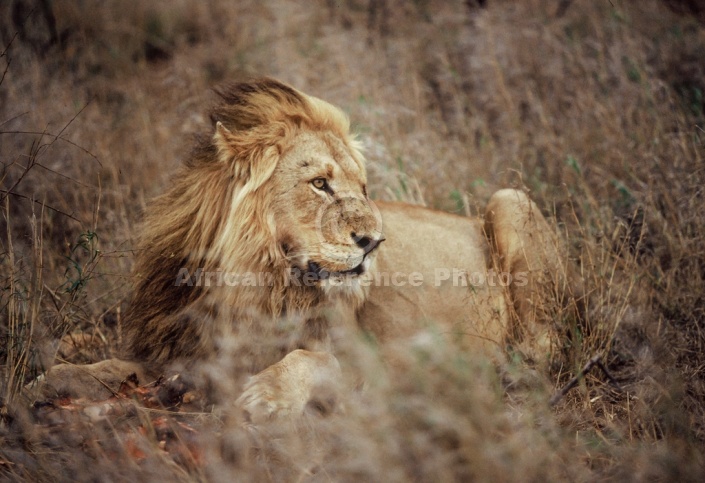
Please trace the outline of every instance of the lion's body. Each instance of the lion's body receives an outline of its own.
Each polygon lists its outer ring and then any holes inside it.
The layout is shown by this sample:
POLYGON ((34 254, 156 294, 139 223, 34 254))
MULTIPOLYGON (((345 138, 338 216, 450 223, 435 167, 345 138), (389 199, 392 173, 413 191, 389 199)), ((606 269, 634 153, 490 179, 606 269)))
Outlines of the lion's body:
POLYGON ((481 220, 459 216, 401 203, 378 203, 384 224, 387 241, 379 250, 374 284, 359 317, 360 324, 371 330, 382 340, 405 338, 432 324, 440 324, 445 332, 455 332, 463 346, 488 353, 501 347, 509 315, 506 306, 505 290, 498 281, 491 285, 486 279, 491 263, 489 246, 481 220))
POLYGON ((526 324, 534 325, 533 300, 541 281, 533 274, 559 270, 553 236, 538 209, 523 193, 507 189, 492 197, 485 222, 398 203, 379 203, 379 209, 367 198, 364 160, 349 132, 348 119, 336 108, 268 78, 220 92, 223 102, 212 112, 215 130, 202 138, 192 157, 168 190, 149 207, 135 266, 136 289, 124 325, 125 359, 140 361, 155 372, 174 360, 193 362, 227 350, 242 351, 248 371, 264 371, 248 384, 240 403, 250 413, 273 411, 272 400, 298 400, 287 407, 303 407, 299 399, 308 392, 304 386, 295 396, 281 393, 286 384, 271 383, 281 374, 308 373, 313 377, 315 361, 322 361, 321 373, 334 374, 330 358, 310 356, 310 352, 296 350, 332 351, 330 331, 339 324, 370 331, 381 341, 402 340, 433 323, 470 350, 499 353, 515 307, 526 324), (254 274, 259 284, 229 283, 220 276, 254 274), (505 273, 505 280, 490 277, 494 268, 505 273), (519 288, 506 286, 506 273, 513 277, 519 288))

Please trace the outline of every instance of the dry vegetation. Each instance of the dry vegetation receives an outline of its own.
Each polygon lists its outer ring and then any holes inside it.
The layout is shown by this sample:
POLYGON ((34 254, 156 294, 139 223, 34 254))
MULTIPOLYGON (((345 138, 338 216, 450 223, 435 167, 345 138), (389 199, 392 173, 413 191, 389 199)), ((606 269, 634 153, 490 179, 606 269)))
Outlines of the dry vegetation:
MULTIPOLYGON (((178 479, 424 481, 652 480, 702 481, 704 472, 705 409, 705 179, 705 28, 682 8, 676 12, 666 5, 698 2, 598 0, 576 2, 526 1, 455 1, 349 0, 320 2, 194 0, 89 2, 17 0, 0 4, 2 43, 0 98, 1 207, 0 228, 0 478, 35 481, 178 479), (409 372, 394 378, 375 368, 375 347, 363 344, 343 354, 343 365, 365 373, 369 385, 346 405, 346 416, 302 421, 292 437, 291 428, 273 427, 251 435, 229 420, 227 411, 172 415, 156 422, 145 408, 98 422, 65 411, 49 419, 21 397, 18 390, 57 358, 78 363, 97 361, 116 353, 121 317, 128 300, 135 225, 148 198, 155 195, 188 152, 192 133, 207 126, 203 114, 212 87, 226 80, 271 75, 346 109, 367 148, 372 197, 417 202, 449 210, 477 213, 495 189, 510 186, 524 188, 557 223, 591 295, 578 321, 548 303, 547 310, 561 330, 561 347, 546 375, 512 359, 500 370, 435 342, 407 355, 409 372), (546 401, 594 355, 599 355, 625 391, 615 391, 601 373, 592 372, 551 409, 546 401), (180 450, 163 451, 164 431, 180 450)), ((221 376, 218 399, 235 399, 239 388, 221 376)), ((210 371, 227 371, 227 361, 210 371)))

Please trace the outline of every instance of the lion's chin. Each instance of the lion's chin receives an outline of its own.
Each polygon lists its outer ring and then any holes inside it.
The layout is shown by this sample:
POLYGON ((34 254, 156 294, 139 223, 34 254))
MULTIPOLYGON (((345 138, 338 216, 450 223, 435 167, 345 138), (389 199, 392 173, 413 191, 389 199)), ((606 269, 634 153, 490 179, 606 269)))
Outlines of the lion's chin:
POLYGON ((297 276, 302 277, 309 281, 318 282, 329 280, 348 280, 355 279, 366 273, 369 269, 372 262, 372 257, 364 257, 360 263, 352 268, 340 271, 334 271, 326 269, 319 263, 312 260, 308 261, 305 268, 294 267, 292 270, 297 276))
POLYGON ((365 262, 364 259, 361 263, 351 269, 340 271, 329 271, 320 266, 317 262, 311 261, 308 262, 307 269, 308 273, 312 274, 318 280, 326 280, 331 278, 354 277, 361 275, 365 272, 365 262))

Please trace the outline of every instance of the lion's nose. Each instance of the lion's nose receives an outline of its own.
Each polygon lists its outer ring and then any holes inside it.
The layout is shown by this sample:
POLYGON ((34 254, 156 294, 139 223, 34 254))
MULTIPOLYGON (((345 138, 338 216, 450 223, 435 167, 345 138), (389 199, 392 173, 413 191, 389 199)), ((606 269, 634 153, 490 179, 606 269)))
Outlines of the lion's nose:
POLYGON ((379 239, 374 239, 364 235, 360 236, 353 232, 351 236, 353 240, 356 245, 363 249, 365 255, 373 251, 385 239, 382 235, 379 239))

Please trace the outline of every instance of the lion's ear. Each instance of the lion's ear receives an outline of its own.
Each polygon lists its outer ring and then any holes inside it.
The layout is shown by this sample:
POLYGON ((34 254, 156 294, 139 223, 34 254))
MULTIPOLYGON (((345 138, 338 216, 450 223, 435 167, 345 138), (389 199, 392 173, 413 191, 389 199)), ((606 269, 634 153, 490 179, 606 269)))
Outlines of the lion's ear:
POLYGON ((216 124, 215 133, 213 137, 214 144, 218 153, 218 161, 225 163, 232 161, 236 154, 233 143, 233 133, 225 127, 219 120, 216 124))

